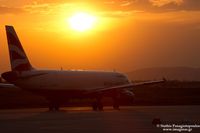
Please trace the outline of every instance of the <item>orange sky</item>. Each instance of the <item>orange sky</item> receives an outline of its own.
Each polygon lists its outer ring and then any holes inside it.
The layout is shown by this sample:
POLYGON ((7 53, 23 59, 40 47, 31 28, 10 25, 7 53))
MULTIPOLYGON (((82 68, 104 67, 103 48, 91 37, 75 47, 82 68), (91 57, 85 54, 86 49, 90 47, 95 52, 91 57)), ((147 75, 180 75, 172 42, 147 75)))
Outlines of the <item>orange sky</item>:
POLYGON ((125 72, 141 68, 161 66, 185 66, 200 67, 200 63, 199 59, 200 55, 200 1, 196 0, 118 0, 114 1, 104 0, 101 1, 93 0, 20 0, 0 0, 0 73, 10 69, 5 31, 4 25, 9 24, 14 26, 32 65, 37 68, 44 69, 60 69, 61 65, 65 69, 78 69, 117 70, 125 72), (66 20, 76 12, 89 12, 98 18, 93 28, 86 32, 79 33, 70 29, 66 20))

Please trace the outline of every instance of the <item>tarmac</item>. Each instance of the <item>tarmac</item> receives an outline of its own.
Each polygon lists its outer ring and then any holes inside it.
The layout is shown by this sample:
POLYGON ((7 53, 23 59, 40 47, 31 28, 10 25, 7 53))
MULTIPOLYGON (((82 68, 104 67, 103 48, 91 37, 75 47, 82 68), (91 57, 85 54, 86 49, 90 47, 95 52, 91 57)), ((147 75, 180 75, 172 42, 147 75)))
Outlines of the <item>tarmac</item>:
POLYGON ((47 108, 22 109, 18 109, 0 110, 0 132, 3 133, 64 133, 62 132, 71 133, 151 133, 174 132, 189 132, 200 133, 200 106, 133 106, 123 107, 119 110, 113 110, 112 107, 105 107, 103 112, 96 112, 92 111, 91 107, 71 107, 61 108, 61 111, 55 112, 49 112, 47 108))

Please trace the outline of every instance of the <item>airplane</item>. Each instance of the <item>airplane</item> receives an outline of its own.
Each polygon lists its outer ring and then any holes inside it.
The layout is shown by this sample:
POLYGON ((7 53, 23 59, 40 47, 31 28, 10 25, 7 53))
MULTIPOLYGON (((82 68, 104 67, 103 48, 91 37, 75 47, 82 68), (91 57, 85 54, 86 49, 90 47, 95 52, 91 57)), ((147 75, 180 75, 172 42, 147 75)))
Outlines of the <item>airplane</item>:
POLYGON ((147 82, 134 84, 135 83, 131 82, 125 74, 119 72, 109 71, 100 71, 78 70, 39 70, 34 68, 29 61, 29 60, 15 31, 14 27, 6 25, 5 27, 6 31, 10 58, 11 71, 5 72, 0 76, 10 84, 3 85, 1 82, 0 86, 7 87, 17 87, 45 97, 49 102, 49 111, 58 111, 62 104, 72 98, 88 98, 95 99, 92 104, 93 111, 102 111, 103 109, 102 98, 106 96, 113 98, 113 108, 117 110, 119 109, 119 99, 121 95, 125 95, 133 100, 134 94, 132 91, 133 87, 143 85, 155 84, 159 83, 164 82, 164 80, 154 81, 147 82))

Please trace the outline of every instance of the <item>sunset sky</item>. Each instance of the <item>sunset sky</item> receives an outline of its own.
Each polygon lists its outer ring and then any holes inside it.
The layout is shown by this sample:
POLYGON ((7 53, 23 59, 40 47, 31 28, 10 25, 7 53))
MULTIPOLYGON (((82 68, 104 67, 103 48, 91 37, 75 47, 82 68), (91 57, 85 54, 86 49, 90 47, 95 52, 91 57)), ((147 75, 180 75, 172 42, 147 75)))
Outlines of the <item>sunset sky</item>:
POLYGON ((13 25, 15 28, 32 65, 36 68, 41 69, 60 69, 60 67, 66 69, 112 70, 114 69, 119 71, 126 72, 141 68, 151 67, 174 66, 179 66, 200 67, 200 0, 100 0, 13 0, 0 0, 0 72, 4 72, 10 70, 10 65, 5 30, 4 25, 13 25), (89 29, 82 31, 77 31, 70 25, 69 21, 76 13, 85 13, 95 18, 95 20, 89 29))

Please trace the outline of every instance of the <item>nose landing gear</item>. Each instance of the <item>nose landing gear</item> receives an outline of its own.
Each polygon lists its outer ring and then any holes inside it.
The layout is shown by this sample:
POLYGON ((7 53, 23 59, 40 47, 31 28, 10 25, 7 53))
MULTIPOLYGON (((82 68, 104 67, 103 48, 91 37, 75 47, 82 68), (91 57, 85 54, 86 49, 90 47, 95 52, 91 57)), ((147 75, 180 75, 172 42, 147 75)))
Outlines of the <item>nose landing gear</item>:
POLYGON ((120 110, 119 105, 119 100, 117 98, 113 98, 113 109, 116 110, 120 110))
POLYGON ((93 111, 103 111, 103 105, 101 101, 101 98, 97 98, 93 103, 92 105, 93 111))

